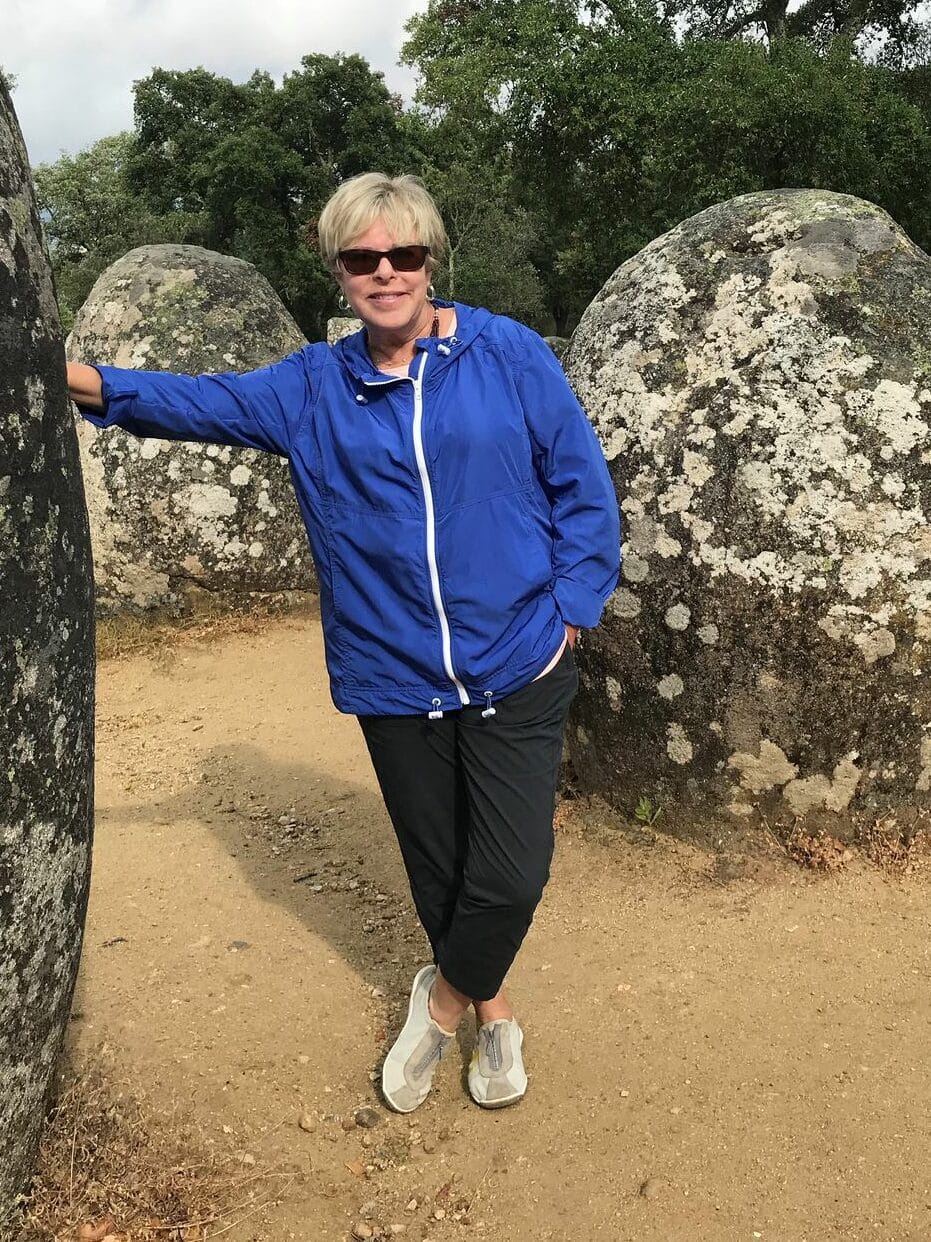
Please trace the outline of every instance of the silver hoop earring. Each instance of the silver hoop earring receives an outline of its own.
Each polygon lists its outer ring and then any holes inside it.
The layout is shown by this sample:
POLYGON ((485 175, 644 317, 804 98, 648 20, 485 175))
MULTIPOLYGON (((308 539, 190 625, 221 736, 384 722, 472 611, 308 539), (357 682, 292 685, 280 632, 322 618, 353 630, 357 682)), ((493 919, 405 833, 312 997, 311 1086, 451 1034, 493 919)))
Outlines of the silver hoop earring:
POLYGON ((350 310, 350 305, 344 294, 340 294, 338 298, 338 309, 343 312, 350 310))
POLYGON ((437 297, 435 286, 431 283, 429 283, 427 291, 427 300, 431 302, 437 297))

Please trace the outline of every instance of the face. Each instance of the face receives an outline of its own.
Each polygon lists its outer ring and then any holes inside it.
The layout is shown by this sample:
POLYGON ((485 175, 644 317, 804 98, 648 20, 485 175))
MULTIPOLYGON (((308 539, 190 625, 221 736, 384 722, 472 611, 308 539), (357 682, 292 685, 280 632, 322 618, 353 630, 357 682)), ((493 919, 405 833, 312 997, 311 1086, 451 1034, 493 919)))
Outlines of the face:
MULTIPOLYGON (((344 271, 340 264, 337 268, 337 280, 355 315, 373 332, 389 336, 416 335, 424 317, 430 277, 426 266, 414 272, 395 271, 384 256, 372 275, 354 276, 344 271)), ((414 244, 416 238, 395 239, 380 220, 376 220, 367 230, 344 248, 358 248, 386 251, 399 244, 414 244)))

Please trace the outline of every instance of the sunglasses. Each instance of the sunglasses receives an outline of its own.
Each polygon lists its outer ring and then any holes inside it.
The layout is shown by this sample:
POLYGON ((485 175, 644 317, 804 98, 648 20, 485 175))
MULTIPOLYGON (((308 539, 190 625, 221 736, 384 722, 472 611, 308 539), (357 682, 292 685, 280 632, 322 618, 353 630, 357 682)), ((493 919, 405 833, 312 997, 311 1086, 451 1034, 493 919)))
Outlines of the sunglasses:
POLYGON ((428 247, 421 245, 396 246, 388 251, 380 251, 369 249, 347 249, 338 252, 338 258, 344 269, 348 274, 356 276, 374 274, 382 260, 385 256, 395 271, 412 272, 421 269, 425 264, 429 251, 428 247))

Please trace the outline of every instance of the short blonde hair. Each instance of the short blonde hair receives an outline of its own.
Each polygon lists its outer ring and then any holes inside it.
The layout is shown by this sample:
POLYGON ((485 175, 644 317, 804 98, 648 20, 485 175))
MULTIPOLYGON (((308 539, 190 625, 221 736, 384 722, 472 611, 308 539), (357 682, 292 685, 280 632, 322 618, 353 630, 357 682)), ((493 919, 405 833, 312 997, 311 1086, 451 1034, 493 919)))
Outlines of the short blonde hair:
POLYGON ((317 223, 319 249, 325 265, 332 271, 336 272, 339 251, 347 248, 377 220, 381 220, 398 244, 417 243, 428 247, 427 269, 432 272, 445 253, 448 245, 447 234, 435 202, 419 177, 408 175, 391 178, 381 172, 368 172, 356 176, 343 183, 325 204, 317 223))

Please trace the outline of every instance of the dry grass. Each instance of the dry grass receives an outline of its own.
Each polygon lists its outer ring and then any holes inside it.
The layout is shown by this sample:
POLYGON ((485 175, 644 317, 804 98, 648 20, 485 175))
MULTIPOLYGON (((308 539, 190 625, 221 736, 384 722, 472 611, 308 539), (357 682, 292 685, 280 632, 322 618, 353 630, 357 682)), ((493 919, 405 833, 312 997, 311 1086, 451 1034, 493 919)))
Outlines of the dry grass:
POLYGON ((303 592, 248 595, 235 604, 224 603, 202 591, 190 612, 177 617, 158 612, 147 615, 122 614, 98 619, 96 627, 96 647, 98 659, 110 659, 137 654, 189 642, 200 642, 210 638, 219 638, 238 633, 258 633, 270 618, 289 616, 315 616, 318 612, 318 598, 303 592))
POLYGON ((176 1114, 156 1115, 134 1096, 122 1092, 104 1067, 62 1081, 58 1102, 47 1121, 32 1189, 15 1242, 202 1242, 222 1235, 281 1196, 298 1174, 264 1170, 232 1149, 231 1140, 216 1141, 185 1127, 176 1114))
POLYGON ((925 819, 921 817, 915 822, 907 826, 902 826, 892 814, 876 821, 862 835, 862 848, 871 861, 887 873, 903 875, 913 872, 927 860, 929 840, 925 819))

